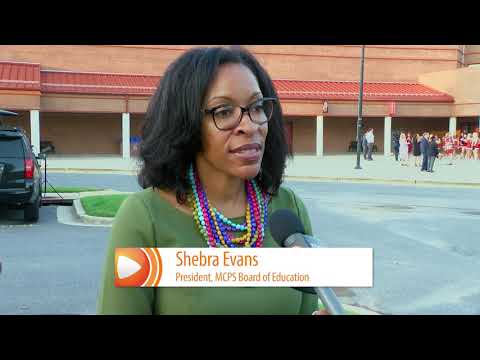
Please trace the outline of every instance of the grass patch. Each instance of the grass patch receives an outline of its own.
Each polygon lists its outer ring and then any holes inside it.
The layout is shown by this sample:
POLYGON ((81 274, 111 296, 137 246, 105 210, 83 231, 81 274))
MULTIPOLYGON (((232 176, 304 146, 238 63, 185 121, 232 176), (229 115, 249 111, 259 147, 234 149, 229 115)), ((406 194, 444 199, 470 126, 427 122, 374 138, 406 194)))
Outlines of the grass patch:
MULTIPOLYGON (((55 190, 49 185, 48 184, 46 193, 56 193, 54 192, 63 193, 77 193, 91 191, 100 191, 105 189, 94 188, 80 187, 69 187, 55 186, 55 190)), ((42 187, 42 191, 44 191, 44 187, 42 187)))
POLYGON ((121 205, 130 194, 119 194, 116 195, 90 196, 81 198, 81 203, 87 215, 91 216, 102 217, 108 217, 113 218, 116 214, 121 205))

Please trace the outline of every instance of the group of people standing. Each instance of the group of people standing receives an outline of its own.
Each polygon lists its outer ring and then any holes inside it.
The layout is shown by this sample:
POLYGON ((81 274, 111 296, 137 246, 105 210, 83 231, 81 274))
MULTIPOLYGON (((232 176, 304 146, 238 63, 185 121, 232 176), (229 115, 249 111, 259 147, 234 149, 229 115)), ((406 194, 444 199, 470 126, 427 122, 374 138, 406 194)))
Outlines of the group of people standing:
POLYGON ((395 156, 395 160, 400 162, 402 166, 408 166, 412 155, 415 159, 414 163, 415 167, 421 167, 421 171, 433 172, 433 164, 438 157, 440 159, 445 158, 449 159, 449 165, 453 165, 453 160, 457 158, 480 160, 480 140, 478 132, 470 133, 472 134, 462 133, 458 138, 454 135, 447 132, 443 138, 425 132, 421 137, 418 133, 412 136, 410 133, 400 132, 394 132, 392 136, 393 149, 395 156))
POLYGON ((414 164, 416 168, 421 166, 421 171, 434 172, 433 168, 435 161, 439 154, 439 148, 440 140, 433 134, 426 132, 421 136, 418 133, 413 136, 409 133, 405 134, 405 132, 394 132, 392 138, 394 154, 395 154, 395 160, 400 162, 402 166, 408 166, 411 155, 415 158, 414 164))
POLYGON ((456 158, 472 160, 480 160, 480 138, 478 132, 468 133, 463 132, 458 138, 455 136, 447 133, 444 138, 445 150, 445 156, 449 156, 452 161, 455 157, 456 158))

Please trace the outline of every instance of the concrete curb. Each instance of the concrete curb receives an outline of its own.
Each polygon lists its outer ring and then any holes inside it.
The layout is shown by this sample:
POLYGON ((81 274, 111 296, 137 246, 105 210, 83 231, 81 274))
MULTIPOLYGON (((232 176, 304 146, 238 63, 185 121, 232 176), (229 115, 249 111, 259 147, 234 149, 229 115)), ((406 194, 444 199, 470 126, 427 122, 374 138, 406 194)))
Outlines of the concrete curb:
POLYGON ((102 191, 86 192, 80 193, 80 197, 73 201, 73 205, 77 216, 81 219, 83 223, 88 224, 101 225, 105 225, 112 226, 115 218, 105 217, 98 217, 87 215, 81 203, 81 198, 86 197, 93 196, 97 196, 119 194, 130 194, 133 192, 123 192, 112 190, 102 191))
POLYGON ((114 218, 93 217, 86 214, 81 202, 80 198, 74 200, 73 205, 78 217, 85 223, 87 224, 104 225, 111 225, 113 222, 114 218))

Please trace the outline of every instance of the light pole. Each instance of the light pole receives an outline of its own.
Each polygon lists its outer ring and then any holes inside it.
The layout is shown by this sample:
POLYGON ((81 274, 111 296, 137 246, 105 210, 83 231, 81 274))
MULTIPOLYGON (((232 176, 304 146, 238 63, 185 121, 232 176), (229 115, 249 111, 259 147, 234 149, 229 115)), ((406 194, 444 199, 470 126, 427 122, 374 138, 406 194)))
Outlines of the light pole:
POLYGON ((359 89, 358 115, 357 122, 357 163, 355 169, 362 169, 360 165, 360 160, 361 138, 362 115, 363 96, 364 80, 364 61, 365 45, 362 45, 361 58, 360 84, 359 89))

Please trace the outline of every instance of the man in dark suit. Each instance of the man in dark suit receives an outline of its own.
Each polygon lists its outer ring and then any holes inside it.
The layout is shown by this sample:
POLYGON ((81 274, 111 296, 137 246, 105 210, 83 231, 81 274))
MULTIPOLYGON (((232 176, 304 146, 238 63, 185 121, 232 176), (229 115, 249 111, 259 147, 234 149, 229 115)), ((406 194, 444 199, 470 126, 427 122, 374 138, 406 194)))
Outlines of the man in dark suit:
POLYGON ((429 136, 430 135, 426 132, 425 132, 422 137, 420 141, 420 149, 422 156, 422 164, 421 171, 427 171, 428 169, 428 161, 430 154, 430 145, 428 140, 429 136))
POLYGON ((428 172, 434 172, 433 169, 434 164, 437 157, 439 153, 438 145, 436 136, 432 135, 430 135, 431 139, 430 140, 430 150, 428 164, 428 172))
POLYGON ((399 140, 400 134, 397 132, 399 131, 394 131, 392 135, 392 145, 394 152, 395 157, 395 161, 398 161, 399 151, 400 145, 399 140))

